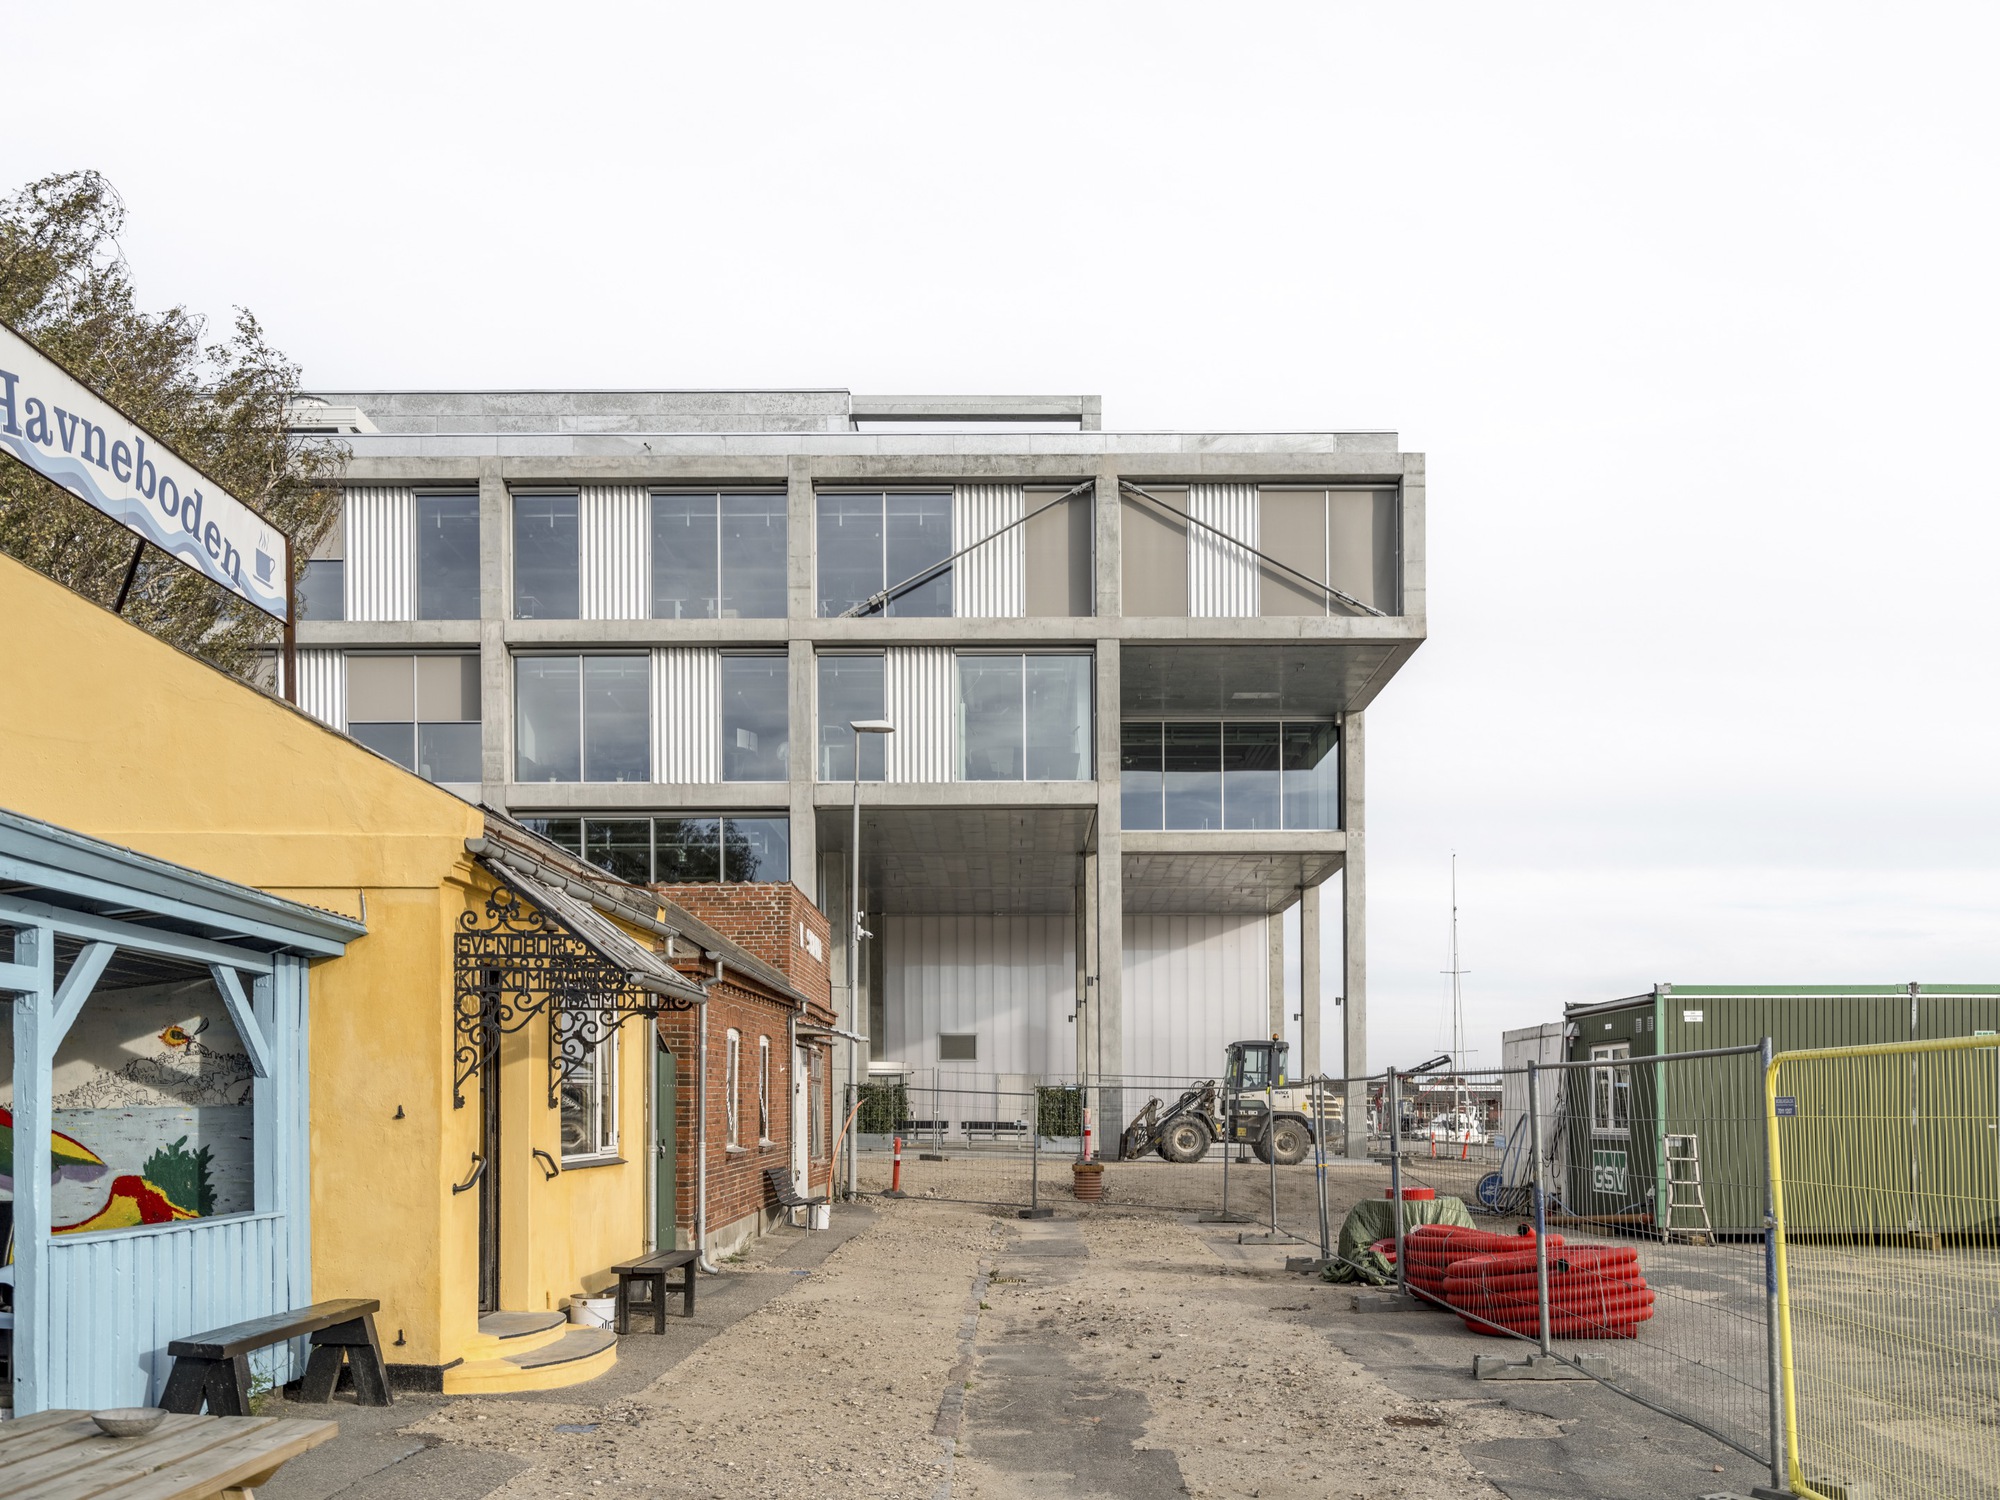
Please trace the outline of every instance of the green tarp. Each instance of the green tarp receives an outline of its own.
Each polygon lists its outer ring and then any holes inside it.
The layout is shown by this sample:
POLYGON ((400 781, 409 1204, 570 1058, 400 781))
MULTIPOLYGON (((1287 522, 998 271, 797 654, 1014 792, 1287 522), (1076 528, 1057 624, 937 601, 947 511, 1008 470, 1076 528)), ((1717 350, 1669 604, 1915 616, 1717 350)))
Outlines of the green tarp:
MULTIPOLYGON (((1394 1202, 1383 1199, 1362 1201, 1349 1212, 1339 1234, 1334 1261, 1322 1272, 1325 1280, 1338 1283, 1355 1282, 1384 1286, 1395 1281, 1394 1266, 1388 1257, 1369 1249, 1375 1242, 1395 1236, 1394 1202)), ((1402 1204, 1405 1234, 1424 1224, 1439 1223, 1476 1228, 1464 1202, 1455 1196, 1424 1200, 1407 1200, 1402 1204)))

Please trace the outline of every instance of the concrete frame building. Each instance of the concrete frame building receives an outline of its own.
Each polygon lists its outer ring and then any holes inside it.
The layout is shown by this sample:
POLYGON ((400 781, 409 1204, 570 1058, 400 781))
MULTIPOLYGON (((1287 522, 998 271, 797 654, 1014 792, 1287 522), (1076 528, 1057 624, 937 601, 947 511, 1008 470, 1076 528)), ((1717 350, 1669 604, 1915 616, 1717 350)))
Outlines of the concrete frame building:
MULTIPOLYGON (((631 879, 789 879, 828 914, 836 1011, 867 1039, 855 1067, 978 1075, 1003 1088, 1052 1079, 1213 1077, 1228 1039, 1277 1032, 1295 1038, 1294 1072, 1366 1072, 1364 712, 1425 637, 1424 464, 1390 433, 1118 433, 1102 431, 1097 397, 866 397, 820 391, 326 392, 299 406, 298 430, 340 434, 351 447, 343 521, 309 568, 298 635, 300 706, 458 792, 504 811, 631 879), (850 805, 860 755, 862 963, 851 964, 850 805), (1338 986, 1323 984, 1321 888, 1341 875, 1338 986), (1286 988, 1284 920, 1296 910, 1304 1001, 1286 988), (1322 988, 1334 991, 1344 1048, 1322 1048, 1322 988), (887 718, 896 732, 855 743, 854 718, 887 718)), ((1116 1096, 1103 1099, 1106 1128, 1123 1123, 1116 1096)))

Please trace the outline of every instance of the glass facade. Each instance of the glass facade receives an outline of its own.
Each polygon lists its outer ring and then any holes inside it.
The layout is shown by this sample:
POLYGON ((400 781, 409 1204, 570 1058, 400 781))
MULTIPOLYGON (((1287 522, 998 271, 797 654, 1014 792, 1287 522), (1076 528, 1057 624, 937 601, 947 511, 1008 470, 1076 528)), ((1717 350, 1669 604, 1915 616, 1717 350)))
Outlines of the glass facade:
POLYGON ((578 497, 574 495, 519 495, 513 501, 514 533, 513 541, 514 615, 523 619, 578 619, 580 587, 578 497))
POLYGON ((1274 829, 1334 829, 1340 826, 1338 735, 1334 724, 1320 721, 1126 721, 1121 728, 1122 827, 1135 830, 1274 829))
POLYGON ((723 781, 783 781, 789 777, 789 698, 787 657, 775 654, 723 655, 720 666, 723 781))
POLYGON ((875 734, 859 736, 849 727, 854 721, 885 718, 884 655, 876 654, 823 654, 818 657, 818 760, 816 774, 820 781, 852 781, 855 771, 855 740, 861 739, 861 780, 880 781, 885 777, 885 735, 875 734))
POLYGON ((516 777, 517 781, 628 782, 650 780, 650 662, 644 656, 524 656, 516 658, 516 777))
MULTIPOLYGON (((952 498, 950 492, 893 492, 868 494, 827 494, 818 498, 818 613, 823 617, 838 616, 862 602, 945 561, 952 555, 952 498)), ((952 572, 948 567, 929 578, 905 588, 872 612, 894 617, 939 618, 953 614, 952 572)))
POLYGON ((349 735, 363 745, 436 783, 470 784, 482 781, 479 660, 475 654, 398 655, 350 653, 346 660, 349 735))
POLYGON ((416 498, 417 538, 415 564, 415 614, 418 619, 473 620, 480 618, 479 555, 479 503, 477 494, 421 495, 416 498))
POLYGON ((782 815, 723 815, 643 816, 633 817, 523 817, 524 826, 619 877, 637 883, 782 882, 790 879, 789 819, 782 815))
POLYGON ((783 493, 755 494, 711 493, 657 493, 651 498, 651 613, 654 618, 783 618, 787 613, 787 502, 783 493))
POLYGON ((1034 780, 1088 780, 1095 773, 1091 748, 1092 729, 1090 656, 1055 654, 997 655, 962 653, 957 656, 959 779, 969 781, 1034 780))

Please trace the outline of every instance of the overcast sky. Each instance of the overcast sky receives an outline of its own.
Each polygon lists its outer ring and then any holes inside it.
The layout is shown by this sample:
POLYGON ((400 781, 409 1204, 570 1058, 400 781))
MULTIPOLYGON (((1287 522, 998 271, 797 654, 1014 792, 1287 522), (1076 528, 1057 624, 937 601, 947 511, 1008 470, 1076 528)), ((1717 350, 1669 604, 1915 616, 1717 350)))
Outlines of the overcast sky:
POLYGON ((838 386, 866 392, 1101 392, 1112 428, 1393 429, 1429 458, 1430 640, 1368 714, 1372 1063, 1416 1061, 1443 1040, 1449 851, 1458 850, 1470 1043, 1496 1064, 1501 1029, 1559 1017, 1561 1005, 1674 983, 2000 981, 2000 715, 1995 692, 1996 126, 1995 9, 1977 5, 869 5, 93 6, 87 28, 69 8, 1 1, 0 186, 84 165, 106 172, 131 209, 125 247, 146 298, 223 317, 244 303, 319 386, 838 386))

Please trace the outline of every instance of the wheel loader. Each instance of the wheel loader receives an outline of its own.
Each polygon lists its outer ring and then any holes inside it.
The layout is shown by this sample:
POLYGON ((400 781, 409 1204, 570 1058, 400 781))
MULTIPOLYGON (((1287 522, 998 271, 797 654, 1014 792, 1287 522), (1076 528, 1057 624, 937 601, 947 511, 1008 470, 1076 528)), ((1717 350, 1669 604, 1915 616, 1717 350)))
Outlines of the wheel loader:
POLYGON ((1262 1162, 1293 1166, 1304 1159, 1312 1147, 1314 1126, 1308 1117, 1309 1089, 1286 1083, 1285 1063, 1289 1044, 1281 1039, 1237 1041, 1227 1046, 1224 1077, 1220 1089, 1213 1079, 1193 1086, 1168 1108, 1158 1097, 1151 1099, 1124 1131, 1120 1144, 1120 1160, 1132 1160, 1152 1150, 1170 1162, 1185 1163, 1201 1161, 1216 1140, 1248 1145, 1262 1162))

